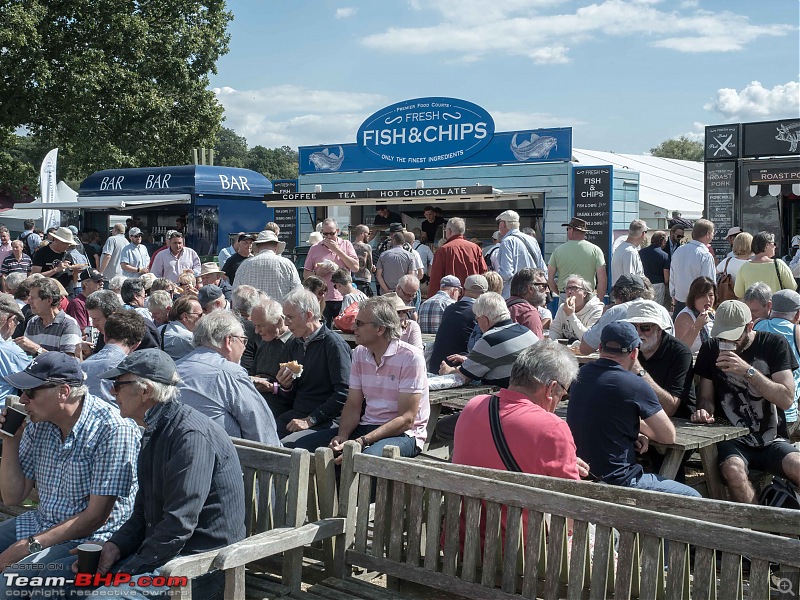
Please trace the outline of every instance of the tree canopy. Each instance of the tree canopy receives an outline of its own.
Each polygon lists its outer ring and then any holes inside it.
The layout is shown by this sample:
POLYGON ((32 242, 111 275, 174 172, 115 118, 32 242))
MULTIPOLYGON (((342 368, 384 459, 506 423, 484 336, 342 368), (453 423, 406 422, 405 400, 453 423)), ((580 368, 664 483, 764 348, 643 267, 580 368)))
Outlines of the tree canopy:
MULTIPOLYGON (((81 178, 99 169, 187 163, 193 147, 212 147, 224 111, 209 87, 209 74, 216 72, 216 60, 228 50, 227 24, 232 17, 223 0, 58 0, 7 0, 0 5, 0 122, 0 138, 12 135, 15 128, 24 126, 35 140, 48 148, 59 147, 59 177, 81 178)), ((11 182, 13 176, 0 156, 0 182, 11 182)))
POLYGON ((679 138, 666 140, 650 150, 652 156, 693 161, 703 161, 704 153, 704 147, 702 142, 698 141, 694 141, 685 136, 680 136, 679 138))
POLYGON ((278 179, 293 179, 298 177, 298 152, 287 146, 272 149, 259 145, 249 148, 245 137, 239 135, 231 129, 223 127, 219 130, 214 148, 215 152, 214 162, 219 165, 251 169, 262 174, 271 180, 278 179))

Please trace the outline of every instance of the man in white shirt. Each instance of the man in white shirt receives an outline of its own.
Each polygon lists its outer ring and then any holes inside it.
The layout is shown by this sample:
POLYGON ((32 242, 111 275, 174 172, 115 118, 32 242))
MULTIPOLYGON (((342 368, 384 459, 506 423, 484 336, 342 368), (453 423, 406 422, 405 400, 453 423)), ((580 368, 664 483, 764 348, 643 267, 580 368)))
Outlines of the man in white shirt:
POLYGON ((697 277, 704 276, 709 277, 712 281, 716 280, 715 262, 713 257, 706 247, 714 237, 714 223, 705 219, 699 219, 694 223, 692 231, 692 240, 676 249, 671 259, 669 289, 674 303, 673 318, 684 308, 690 285, 697 277))
POLYGON ((646 223, 642 220, 637 219, 631 222, 626 240, 622 242, 613 254, 611 264, 612 286, 621 275, 635 275, 644 276, 644 271, 642 263, 639 256, 638 249, 643 242, 648 231, 646 223))
POLYGON ((112 232, 114 234, 108 238, 103 248, 101 263, 99 269, 108 280, 118 275, 123 275, 124 273, 121 267, 121 255, 124 248, 128 245, 128 240, 124 237, 125 225, 121 223, 114 224, 112 232))
POLYGON ((137 277, 141 274, 149 272, 148 266, 150 261, 149 253, 146 247, 142 243, 142 230, 136 227, 132 227, 128 232, 130 243, 123 248, 120 258, 120 264, 122 272, 126 277, 137 277))
POLYGON ((510 296, 510 290, 511 280, 514 274, 525 268, 537 268, 547 273, 548 268, 542 256, 540 248, 536 239, 520 231, 520 215, 511 209, 503 212, 496 218, 501 238, 498 260, 497 271, 502 277, 504 284, 502 296, 507 300, 510 296))

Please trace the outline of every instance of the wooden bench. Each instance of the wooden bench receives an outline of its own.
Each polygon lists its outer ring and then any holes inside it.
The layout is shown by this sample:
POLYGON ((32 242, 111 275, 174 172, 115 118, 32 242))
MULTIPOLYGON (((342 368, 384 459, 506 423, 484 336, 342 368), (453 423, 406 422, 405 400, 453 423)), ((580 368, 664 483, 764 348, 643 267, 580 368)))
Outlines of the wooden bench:
MULTIPOLYGON (((780 574, 797 590, 800 549, 799 539, 743 529, 731 520, 730 503, 710 502, 711 512, 703 511, 704 501, 626 489, 621 497, 591 498, 589 490, 606 493, 610 486, 555 480, 552 486, 533 476, 400 459, 395 448, 387 448, 383 458, 360 454, 358 444, 347 443, 340 483, 340 516, 347 518, 347 527, 335 549, 336 576, 309 588, 310 597, 384 599, 405 597, 391 589, 402 580, 475 599, 546 598, 629 598, 656 599, 709 598, 733 599, 743 597, 743 557, 749 559, 749 598, 770 599, 771 563, 779 564, 780 574), (389 590, 348 576, 354 565, 389 575, 389 590), (486 544, 482 550, 478 523, 483 509, 486 516, 486 544), (567 522, 572 522, 571 553, 566 553, 567 522), (462 513, 466 521, 463 549, 458 534, 462 513), (501 540, 501 513, 507 516, 505 539, 501 540), (370 499, 375 486, 374 519, 370 519, 370 499), (522 535, 522 514, 528 516, 527 535, 522 535), (686 501, 689 508, 680 510, 672 509, 686 501), (573 486, 554 489, 563 483, 573 486), (695 548, 691 561, 689 547, 695 548)), ((797 513, 759 507, 743 507, 753 525, 797 536, 797 513)))
MULTIPOLYGON (((284 553, 280 569, 280 584, 276 585, 264 581, 251 579, 248 583, 259 587, 263 596, 273 597, 300 592, 304 546, 332 537, 343 532, 345 520, 341 518, 318 519, 320 505, 325 512, 333 503, 333 498, 326 496, 320 501, 318 496, 309 518, 309 487, 319 490, 319 485, 309 486, 309 476, 312 472, 310 456, 306 450, 277 448, 236 440, 236 449, 242 466, 245 488, 246 512, 246 539, 220 549, 196 555, 176 558, 165 565, 160 572, 163 576, 193 578, 215 569, 225 571, 225 598, 244 598, 245 582, 245 568, 247 564, 284 553)), ((316 466, 313 472, 322 480, 333 475, 333 456, 329 449, 321 449, 314 458, 316 466)), ((171 592, 186 600, 191 599, 191 586, 173 588, 171 592)), ((333 549, 330 545, 330 565, 333 560, 333 549)))

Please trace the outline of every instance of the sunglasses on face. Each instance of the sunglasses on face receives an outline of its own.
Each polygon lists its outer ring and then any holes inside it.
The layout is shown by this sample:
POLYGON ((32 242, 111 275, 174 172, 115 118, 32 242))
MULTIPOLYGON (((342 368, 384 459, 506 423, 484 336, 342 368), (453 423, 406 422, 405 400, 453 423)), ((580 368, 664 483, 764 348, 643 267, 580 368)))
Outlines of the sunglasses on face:
POLYGON ((25 390, 22 390, 25 395, 30 399, 34 399, 39 392, 41 391, 58 387, 58 384, 51 384, 25 390))
POLYGON ((641 332, 646 333, 650 332, 655 326, 651 324, 635 324, 636 329, 641 332))
POLYGON ((131 384, 136 383, 136 380, 123 381, 119 381, 115 380, 112 383, 112 387, 114 391, 119 392, 121 388, 127 385, 131 384))

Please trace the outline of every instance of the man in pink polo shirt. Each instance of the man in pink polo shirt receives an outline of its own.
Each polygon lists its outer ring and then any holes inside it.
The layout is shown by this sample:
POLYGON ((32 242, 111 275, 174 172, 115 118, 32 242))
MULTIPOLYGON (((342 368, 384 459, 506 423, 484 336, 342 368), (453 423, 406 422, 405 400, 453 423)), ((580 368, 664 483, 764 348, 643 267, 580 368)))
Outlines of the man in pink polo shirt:
POLYGON ((343 298, 332 283, 331 278, 332 274, 340 268, 353 272, 358 271, 359 263, 354 247, 350 241, 338 238, 339 230, 336 221, 331 218, 327 218, 322 223, 322 240, 310 248, 304 265, 303 280, 312 275, 319 277, 327 284, 327 290, 325 297, 325 308, 323 316, 327 327, 331 327, 332 319, 340 313, 343 298))
POLYGON ((399 318, 392 302, 388 298, 376 297, 362 302, 355 325, 355 339, 358 345, 353 352, 348 398, 342 411, 338 430, 326 429, 300 439, 295 445, 312 451, 319 447, 330 446, 335 453, 341 452, 347 440, 357 440, 365 453, 381 456, 383 447, 390 445, 399 446, 401 456, 413 457, 421 451, 425 440, 427 423, 430 412, 426 367, 423 353, 417 348, 399 340, 401 329, 399 318))

